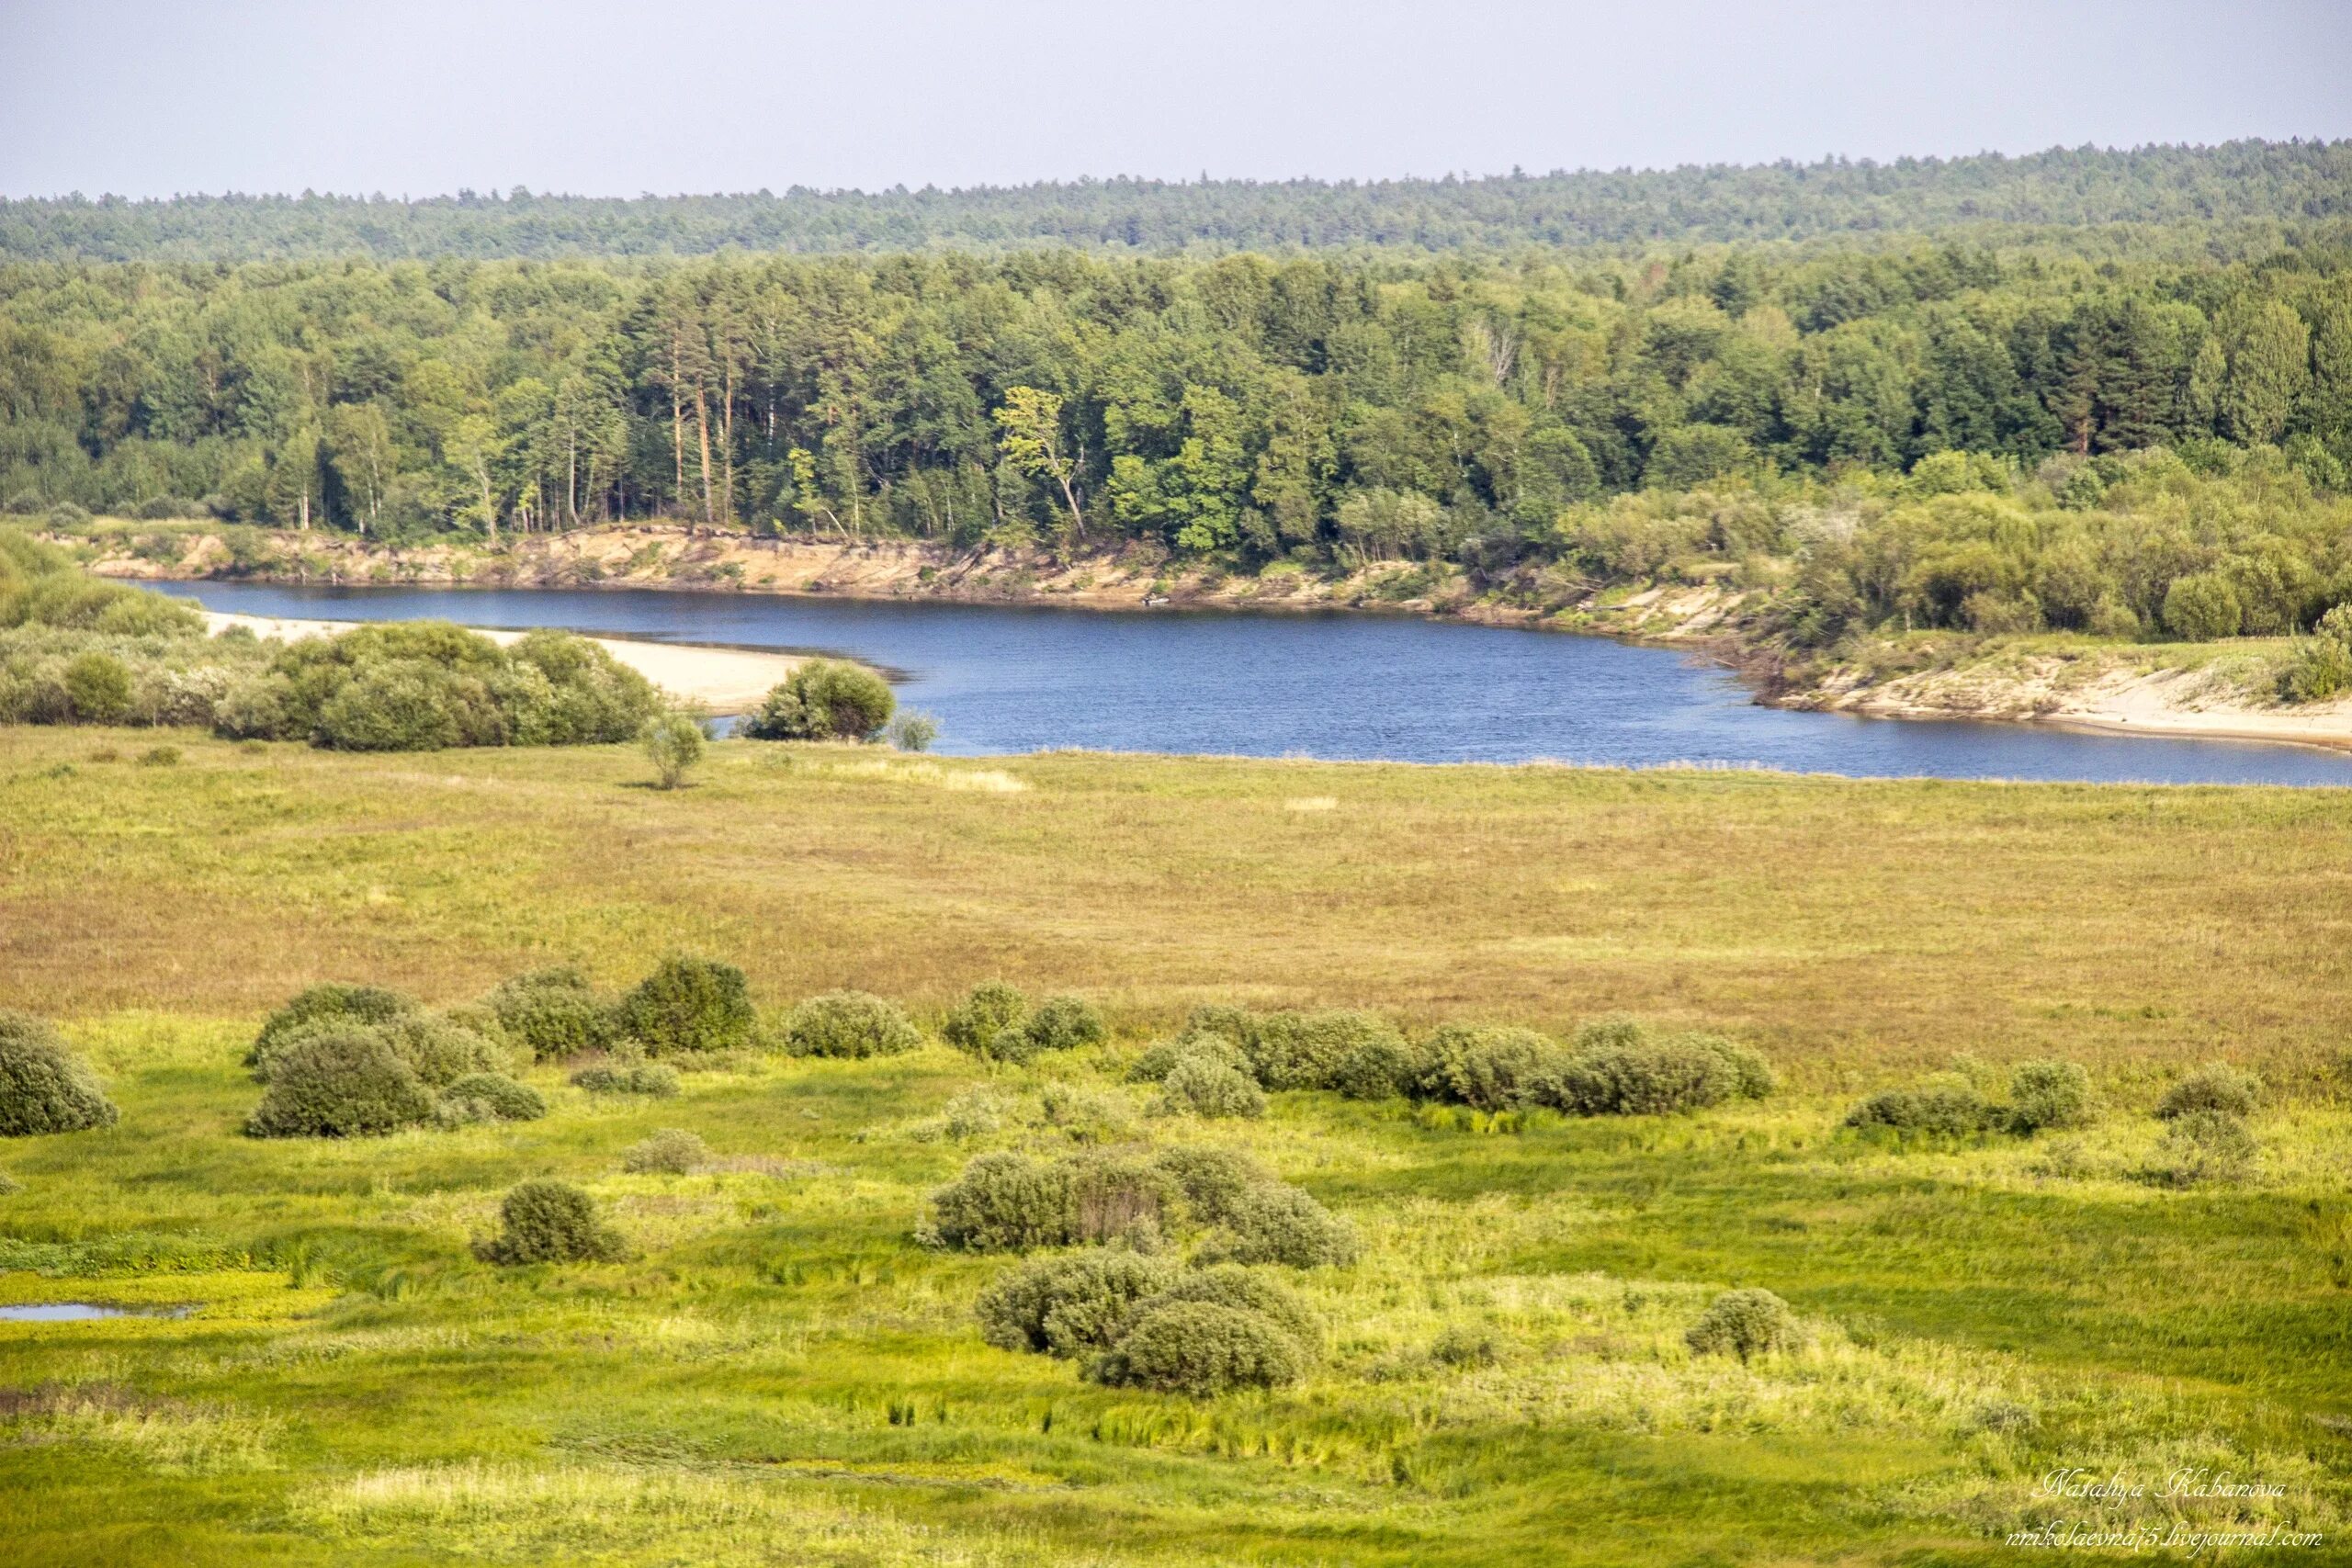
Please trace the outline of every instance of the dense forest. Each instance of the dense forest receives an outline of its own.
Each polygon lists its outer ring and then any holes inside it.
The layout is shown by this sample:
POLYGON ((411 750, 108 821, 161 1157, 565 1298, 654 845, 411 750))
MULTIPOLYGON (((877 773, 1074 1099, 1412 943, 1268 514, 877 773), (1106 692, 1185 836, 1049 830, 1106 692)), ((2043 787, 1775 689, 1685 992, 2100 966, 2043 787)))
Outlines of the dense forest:
POLYGON ((2075 247, 2136 246, 2150 237, 2106 232, 2112 226, 2165 226, 2154 237, 2210 243, 2217 227, 2248 226, 2274 239, 2279 228, 2352 218, 2352 141, 2240 141, 2208 148, 2057 149, 2031 155, 1795 164, 1366 182, 1109 179, 965 190, 816 191, 608 199, 513 192, 417 199, 331 196, 0 200, 0 257, 65 261, 582 257, 749 252, 832 253, 1063 246, 1119 253, 1382 247, 1411 250, 1745 242, 1967 231, 1980 243, 2064 231, 2075 247))
POLYGON ((1928 454, 1963 451, 2021 471, 2057 453, 2092 457, 2165 446, 2210 468, 2230 451, 2275 446, 2316 486, 2340 487, 2352 450, 2352 272, 2345 251, 2283 252, 2259 264, 2098 264, 2050 254, 1925 246, 1774 260, 1741 247, 1604 260, 1094 259, 1069 251, 876 259, 723 258, 641 268, 592 263, 17 264, 0 269, 0 494, 15 511, 206 512, 232 520, 405 537, 452 527, 483 537, 647 514, 855 537, 894 533, 956 543, 1141 539, 1246 564, 1281 558, 1506 556, 1549 543, 1563 507, 1612 492, 1795 474, 1903 473, 1928 454))

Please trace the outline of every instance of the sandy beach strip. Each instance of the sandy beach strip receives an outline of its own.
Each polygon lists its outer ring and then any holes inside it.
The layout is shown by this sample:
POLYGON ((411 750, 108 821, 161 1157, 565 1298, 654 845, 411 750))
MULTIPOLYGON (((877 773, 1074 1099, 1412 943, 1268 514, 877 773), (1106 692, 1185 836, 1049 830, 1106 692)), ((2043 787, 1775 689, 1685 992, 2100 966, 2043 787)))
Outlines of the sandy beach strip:
MULTIPOLYGON (((743 713, 755 706, 771 687, 782 681, 802 660, 793 655, 738 649, 590 637, 593 642, 674 697, 704 703, 716 714, 743 713)), ((209 629, 215 634, 240 626, 263 637, 290 640, 315 636, 332 636, 368 623, 262 616, 206 610, 209 629)), ((521 631, 475 627, 469 629, 503 646, 511 644, 525 635, 521 631)))

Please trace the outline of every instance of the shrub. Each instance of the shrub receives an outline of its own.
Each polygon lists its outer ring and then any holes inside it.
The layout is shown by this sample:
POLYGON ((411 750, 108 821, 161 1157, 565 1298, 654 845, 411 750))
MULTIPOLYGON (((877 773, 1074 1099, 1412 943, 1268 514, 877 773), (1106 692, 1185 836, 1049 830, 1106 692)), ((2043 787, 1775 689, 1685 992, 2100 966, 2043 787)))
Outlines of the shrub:
POLYGON ((692 714, 675 711, 648 718, 640 734, 640 745, 656 770, 657 787, 665 791, 677 789, 684 783, 686 773, 702 760, 708 742, 703 721, 692 714))
POLYGON ((1220 1034, 1188 1034, 1176 1040, 1155 1043, 1138 1055, 1126 1075, 1131 1080, 1141 1082, 1161 1082, 1181 1064, 1193 1060, 1222 1066, 1254 1078, 1248 1059, 1231 1039, 1220 1034))
POLYGON ((1430 1055, 1415 1049, 1400 1038, 1364 1039, 1351 1049, 1334 1071, 1329 1087, 1350 1100, 1374 1100, 1409 1095, 1417 1092, 1430 1077, 1434 1066, 1430 1055))
POLYGON ((1374 1044, 1402 1048, 1403 1043, 1394 1027, 1374 1014, 1352 1010, 1336 1010, 1306 1014, 1280 1013, 1253 1016, 1245 1032, 1236 1037, 1261 1084, 1272 1090, 1329 1089, 1356 1053, 1374 1044))
POLYGON ((1562 1062, 1537 1097, 1565 1111, 1582 1115, 1636 1115, 1681 1113, 1713 1106, 1738 1096, 1750 1076, 1730 1054, 1736 1049, 1705 1036, 1689 1036, 1656 1041, 1605 1044, 1575 1051, 1562 1062))
POLYGON ((1491 1367, 1500 1360, 1500 1349, 1491 1332, 1450 1325, 1432 1344, 1430 1352, 1431 1359, 1442 1365, 1459 1370, 1491 1367))
POLYGON ((1680 1044, 1713 1055, 1722 1065, 1729 1082, 1731 1098, 1762 1100, 1770 1097, 1779 1088, 1777 1076, 1768 1060, 1754 1049, 1712 1034, 1695 1033, 1678 1037, 1680 1044))
POLYGON ((377 1026, 390 1047, 429 1086, 444 1089, 469 1076, 503 1074, 508 1064, 500 1043, 441 1016, 415 1013, 377 1026))
POLYGON ((1227 1224, 1239 1210, 1243 1199, 1252 1190, 1272 1183, 1273 1178, 1249 1159, 1232 1151, 1212 1147, 1181 1146, 1163 1150, 1153 1162, 1158 1169, 1171 1180, 1194 1220, 1209 1225, 1227 1224))
POLYGON ((2250 1116, 2260 1108, 2263 1088, 2257 1077, 2217 1061, 2196 1070, 2168 1088, 2154 1112, 2159 1119, 2170 1121, 2201 1111, 2213 1111, 2242 1117, 2250 1116))
POLYGON ((1022 1251, 1068 1242, 1073 1232, 1073 1198, 1070 1170, 1065 1166, 1038 1164, 1016 1154, 999 1152, 975 1156, 955 1181, 931 1195, 933 1216, 926 1236, 945 1245, 976 1251, 1022 1251))
POLYGON ((984 1341, 998 1348, 1069 1357, 1110 1348, 1126 1330, 1138 1303, 1164 1292, 1177 1278, 1177 1267, 1171 1262, 1126 1251, 1099 1251, 1081 1255, 1036 1260, 1006 1272, 981 1292, 976 1306, 984 1341))
POLYGON ((1021 1030, 1030 1054, 1075 1049, 1102 1043, 1108 1034, 1102 1014, 1093 1005, 1076 996, 1059 995, 1047 998, 1038 1005, 1021 1030))
POLYGON ((0 1008, 0 1136, 18 1136, 73 1132, 111 1125, 119 1120, 119 1109, 107 1098, 93 1074, 50 1024, 30 1015, 0 1008))
POLYGON ((2176 579, 2169 586, 2162 603, 2164 628, 2177 637, 2188 641, 2209 641, 2235 637, 2243 621, 2243 608, 2237 592, 2228 578, 2215 572, 2201 572, 2176 579))
POLYGON ((575 1071, 569 1079, 574 1086, 593 1093, 628 1094, 653 1098, 674 1098, 680 1091, 680 1078, 674 1068, 660 1063, 641 1063, 628 1066, 594 1065, 575 1071))
POLYGON ((1846 1124, 1855 1127, 1883 1126, 1900 1130, 1954 1135, 1980 1131, 1990 1125, 1995 1112, 1978 1091, 1962 1078, 1934 1078, 1914 1088, 1883 1091, 1864 1100, 1849 1113, 1846 1124))
POLYGON ((435 1100, 424 1083, 377 1030, 362 1027, 328 1028, 283 1048, 270 1059, 266 1096, 248 1120, 246 1132, 259 1137, 369 1135, 386 1134, 433 1119, 435 1100))
POLYGON ((1230 1066, 1195 1055, 1181 1062, 1162 1081, 1162 1094, 1156 1107, 1162 1114, 1190 1114, 1206 1118, 1256 1118, 1265 1113, 1266 1096, 1253 1079, 1230 1066))
POLYGON ((565 1182, 543 1179, 523 1182, 508 1192, 501 1206, 502 1232, 496 1239, 477 1245, 476 1253, 486 1261, 506 1265, 574 1261, 609 1261, 622 1257, 625 1249, 618 1234, 601 1222, 594 1201, 587 1193, 565 1182))
POLYGON ((657 1131, 628 1150, 623 1156, 623 1169, 633 1174, 687 1174, 710 1157, 710 1152, 703 1138, 691 1131, 673 1128, 657 1131))
POLYGON ((1085 1370, 1088 1379, 1114 1386, 1131 1386, 1205 1398, 1238 1388, 1271 1388, 1296 1382, 1306 1370, 1305 1348, 1278 1323, 1262 1314, 1210 1302, 1187 1301, 1174 1303, 1141 1318, 1112 1350, 1098 1358, 1085 1370))
POLYGON ((538 1060, 556 1059, 611 1044, 617 1028, 612 1009, 597 996, 579 969, 553 966, 510 977, 492 991, 484 1003, 508 1038, 538 1060))
POLYGON ((1686 1333, 1686 1342, 1694 1355, 1736 1353, 1744 1364, 1755 1355, 1793 1347, 1799 1339, 1799 1326, 1788 1304, 1770 1290, 1742 1289, 1724 1292, 1716 1297, 1686 1333))
MULTIPOLYGON (((1027 999, 1017 987, 998 979, 976 985, 948 1014, 942 1029, 943 1038, 952 1046, 984 1058, 999 1058, 997 1044, 1001 1038, 1017 1032, 1028 1015, 1027 999)), ((1024 1042, 1006 1041, 1011 1049, 1001 1059, 1021 1059, 1014 1054, 1024 1047, 1024 1042)))
POLYGON ((266 1020, 245 1061, 248 1066, 261 1067, 278 1039, 295 1031, 322 1021, 367 1026, 387 1023, 419 1012, 418 1003, 404 995, 382 987, 329 982, 311 986, 295 996, 266 1020))
POLYGON ((470 1122, 515 1122, 537 1120, 545 1116, 548 1108, 542 1096, 534 1089, 499 1073, 472 1073, 450 1084, 443 1095, 443 1105, 456 1119, 470 1122))
POLYGON ((131 694, 130 671, 122 660, 107 653, 94 650, 80 654, 66 663, 62 679, 74 717, 84 722, 105 724, 120 721, 130 709, 131 694))
POLYGON ((1300 1269, 1352 1263, 1362 1252, 1362 1241, 1353 1225, 1330 1213, 1304 1190, 1284 1184, 1268 1183, 1249 1188, 1233 1201, 1224 1218, 1225 1234, 1208 1251, 1219 1259, 1240 1263, 1275 1263, 1300 1269))
POLYGON ((867 668, 840 660, 812 658, 794 669, 785 681, 771 690, 758 709, 745 719, 738 733, 757 739, 870 739, 886 728, 895 709, 895 698, 887 682, 867 668))
POLYGON ((919 753, 927 751, 938 737, 940 727, 936 719, 926 714, 908 712, 898 715, 888 727, 887 737, 896 749, 903 752, 919 753))
POLYGON ((2149 1164, 2138 1173, 2142 1179, 2162 1187, 2187 1188, 2211 1182, 2233 1183, 2247 1179, 2259 1154, 2259 1143, 2242 1118, 2222 1110, 2202 1109, 2185 1111, 2172 1118, 2149 1164))
POLYGON ((614 1019, 620 1032, 643 1044, 649 1054, 656 1055, 742 1048, 752 1043, 758 1022, 742 970, 723 962, 674 954, 665 959, 620 1001, 614 1019))
POLYGON ((1561 1066, 1558 1049, 1547 1038, 1526 1029, 1451 1025, 1439 1029, 1430 1039, 1421 1086, 1426 1095, 1490 1111, 1513 1107, 1541 1085, 1557 1077, 1561 1066))
POLYGON ((1292 1291, 1262 1273, 1230 1263, 1185 1272, 1141 1304, 1136 1317, 1183 1302, 1205 1302, 1259 1314, 1280 1325, 1306 1352, 1314 1350, 1321 1336, 1312 1313, 1292 1291))
POLYGON ((1145 1250, 1156 1250, 1181 1211, 1182 1187, 1159 1163, 1098 1154, 1082 1156, 1071 1163, 1069 1240, 1080 1242, 1119 1242, 1145 1250))
POLYGON ((796 1006, 787 1016, 784 1029, 785 1046, 793 1055, 862 1058, 899 1054, 918 1048, 922 1043, 920 1032, 898 1005, 861 991, 839 991, 808 998, 796 1006))
POLYGON ((2026 1134, 2044 1130, 2071 1130, 2090 1126, 2097 1119, 2098 1108, 2086 1070, 2075 1063, 2054 1059, 2020 1063, 2012 1071, 2007 1120, 2011 1131, 2026 1134))

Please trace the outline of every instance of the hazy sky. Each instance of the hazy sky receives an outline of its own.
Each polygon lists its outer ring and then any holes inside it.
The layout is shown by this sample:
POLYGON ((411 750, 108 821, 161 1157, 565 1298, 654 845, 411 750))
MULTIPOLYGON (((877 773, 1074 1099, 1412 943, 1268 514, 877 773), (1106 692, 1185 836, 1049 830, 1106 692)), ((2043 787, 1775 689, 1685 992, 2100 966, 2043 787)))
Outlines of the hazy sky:
POLYGON ((594 194, 1008 183, 1091 175, 1343 177, 1915 153, 2352 133, 2352 5, 2343 0, 2052 0, 2011 4, 1698 0, 1559 4, 1374 0, 1048 0, 573 4, 473 0, 254 4, 0 0, 0 195, 333 190, 417 195, 513 186, 594 194))

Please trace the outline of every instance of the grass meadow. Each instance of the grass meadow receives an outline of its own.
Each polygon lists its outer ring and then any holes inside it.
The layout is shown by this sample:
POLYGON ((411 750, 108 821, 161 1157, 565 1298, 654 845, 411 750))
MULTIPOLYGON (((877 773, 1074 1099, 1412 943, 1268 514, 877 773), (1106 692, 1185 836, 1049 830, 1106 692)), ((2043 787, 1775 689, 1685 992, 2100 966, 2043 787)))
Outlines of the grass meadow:
POLYGON ((623 748, 365 757, 197 739, 150 763, 152 733, 0 729, 0 1003, 58 1019, 123 1111, 111 1129, 0 1143, 0 1300, 194 1305, 185 1315, 0 1325, 0 1561, 21 1564, 2007 1563, 2111 1554, 2007 1542, 2047 1527, 2111 1534, 2116 1556, 2188 1560, 2199 1532, 2282 1532, 2292 1545, 2202 1551, 2222 1561, 2352 1562, 2352 793, 1852 781, 1732 773, 1381 766, 1062 755, 965 761, 725 741, 685 790, 662 794, 623 748), (1111 1043, 1010 1068, 942 1047, 871 1061, 729 1059, 655 1102, 593 1097, 537 1067, 547 1119, 343 1142, 242 1137, 257 1089, 238 1062, 264 1012, 314 979, 365 979, 456 1004, 524 967, 571 961, 618 987, 677 948, 741 964, 769 1007, 841 985, 878 991, 931 1018, 980 978, 1086 994, 1111 1015, 1111 1043), (985 1347, 971 1303, 1005 1262, 918 1246, 924 1196, 982 1150, 1057 1151, 1132 1142, 1243 1148, 1362 1227, 1363 1261, 1295 1276, 1326 1328, 1321 1363, 1296 1387, 1198 1401, 1084 1383, 1065 1362, 985 1347), (1377 1008, 1412 1028, 1471 1020, 1562 1031, 1610 1011, 1733 1035, 1773 1058, 1781 1093, 1685 1117, 1577 1119, 1278 1093, 1262 1122, 1159 1118, 1122 1070, 1135 1051, 1207 1001, 1377 1008), (1859 1094, 1959 1064, 1980 1076, 2045 1055, 2087 1066, 2108 1109, 2086 1132, 1920 1137, 1842 1125, 1859 1094), (2175 1190, 2139 1179, 2163 1131, 2147 1111, 2173 1078, 2216 1056, 2256 1066, 2275 1088, 2246 1179, 2175 1190), (499 1269, 472 1258, 506 1187, 545 1174, 583 1185, 628 1241, 628 1261, 499 1269), (1750 1361, 1691 1354, 1682 1332, 1719 1290, 1772 1289, 1801 1314, 1804 1343, 1750 1361), (623 1151, 666 1126, 698 1132, 716 1157, 689 1175, 626 1174, 623 1151), (2047 1495, 2053 1471, 2139 1483, 2140 1495, 2047 1495))

